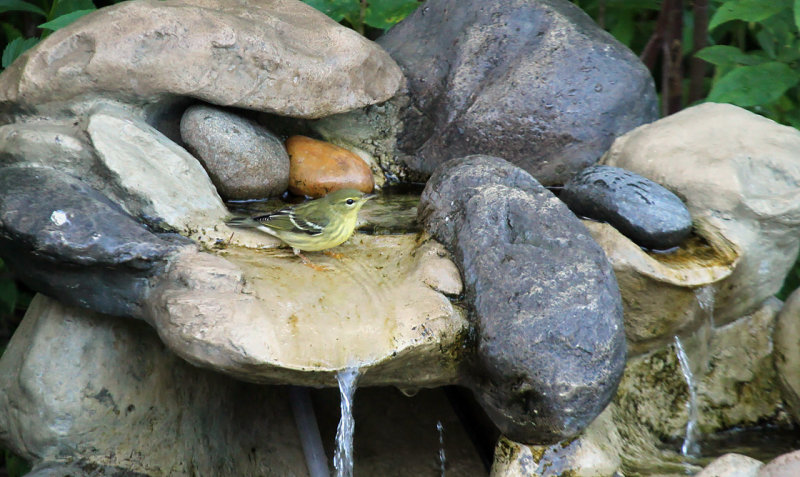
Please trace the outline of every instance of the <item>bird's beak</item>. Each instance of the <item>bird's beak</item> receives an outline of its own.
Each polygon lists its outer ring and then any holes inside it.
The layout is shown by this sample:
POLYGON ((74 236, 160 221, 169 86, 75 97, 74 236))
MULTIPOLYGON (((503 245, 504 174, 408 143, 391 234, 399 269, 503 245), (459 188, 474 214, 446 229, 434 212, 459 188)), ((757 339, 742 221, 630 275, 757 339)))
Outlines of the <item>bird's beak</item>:
POLYGON ((377 197, 377 194, 367 194, 363 196, 362 196, 361 200, 364 202, 377 197))

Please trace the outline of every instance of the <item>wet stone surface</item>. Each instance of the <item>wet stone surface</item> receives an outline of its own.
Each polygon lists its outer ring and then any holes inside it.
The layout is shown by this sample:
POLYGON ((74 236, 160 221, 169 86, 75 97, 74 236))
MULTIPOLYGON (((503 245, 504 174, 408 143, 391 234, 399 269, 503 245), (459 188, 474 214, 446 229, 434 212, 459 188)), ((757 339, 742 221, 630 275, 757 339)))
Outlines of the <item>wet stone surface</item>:
POLYGON ((609 223, 634 242, 649 249, 664 250, 678 246, 690 235, 692 227, 692 218, 687 208, 677 196, 662 186, 646 178, 632 172, 617 167, 605 166, 591 166, 581 171, 566 183, 559 197, 577 215, 609 223))
POLYGON ((609 402, 622 375, 626 355, 621 300, 614 274, 602 250, 567 207, 522 170, 504 160, 487 156, 471 156, 446 163, 430 179, 420 201, 420 218, 426 229, 452 251, 465 283, 466 294, 477 332, 477 349, 474 365, 467 378, 479 402, 504 435, 519 442, 549 443, 572 437, 588 425, 609 402))

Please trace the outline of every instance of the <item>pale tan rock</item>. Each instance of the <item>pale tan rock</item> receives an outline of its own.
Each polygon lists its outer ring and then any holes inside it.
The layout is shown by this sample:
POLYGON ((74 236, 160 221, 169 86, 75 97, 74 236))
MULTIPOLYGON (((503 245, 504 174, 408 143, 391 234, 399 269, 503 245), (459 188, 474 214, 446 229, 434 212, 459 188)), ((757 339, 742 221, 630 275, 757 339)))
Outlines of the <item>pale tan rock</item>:
POLYGON ((490 472, 490 477, 523 477, 569 475, 576 477, 606 477, 614 474, 621 466, 620 452, 622 443, 613 421, 611 408, 606 408, 583 432, 579 437, 570 441, 549 446, 532 446, 516 443, 502 436, 495 448, 494 461, 490 472))
POLYGON ((756 477, 760 468, 764 465, 761 461, 740 454, 728 453, 716 459, 703 469, 700 473, 696 474, 696 477, 756 477))
POLYGON ((716 302, 715 319, 721 324, 749 313, 765 299, 779 290, 788 271, 797 256, 800 245, 800 190, 797 186, 800 181, 800 131, 731 105, 705 103, 636 129, 617 139, 601 161, 606 164, 625 168, 657 182, 678 195, 686 204, 692 214, 695 231, 715 247, 742 255, 733 273, 720 286, 716 302))
POLYGON ((359 34, 338 24, 320 12, 297 0, 171 0, 167 1, 137 0, 103 8, 55 32, 23 55, 0 76, 0 103, 13 103, 27 107, 97 95, 139 104, 156 102, 171 96, 189 96, 220 105, 233 106, 297 117, 321 117, 389 99, 404 81, 400 69, 385 51, 359 34))
POLYGON ((293 194, 312 197, 321 197, 331 192, 342 189, 351 188, 367 193, 373 192, 374 182, 371 169, 359 156, 345 149, 335 145, 303 136, 292 136, 286 140, 286 148, 290 158, 289 181, 289 189, 293 194))
POLYGON ((779 314, 777 320, 774 337, 775 353, 775 363, 778 374, 779 380, 788 409, 796 423, 800 423, 800 290, 796 290, 789 296, 779 314))
POLYGON ((793 452, 782 455, 774 459, 761 468, 756 477, 795 477, 800 475, 800 450, 798 450, 793 452))
POLYGON ((126 192, 130 199, 123 203, 132 214, 158 218, 176 230, 187 233, 201 226, 212 226, 223 222, 228 213, 204 169, 193 156, 144 122, 130 117, 120 110, 109 108, 101 108, 91 115, 86 129, 103 167, 112 173, 118 187, 126 192))
MULTIPOLYGON (((779 390, 775 387, 776 375, 774 368, 772 339, 774 323, 781 303, 773 297, 752 314, 718 328, 703 327, 692 335, 681 340, 697 387, 698 427, 701 433, 710 433, 739 426, 743 427, 778 418, 783 407, 779 390)), ((671 344, 642 355, 629 359, 614 401, 617 406, 615 421, 626 439, 645 449, 647 440, 659 436, 680 439, 684 438, 689 417, 687 407, 689 396, 688 387, 675 351, 675 345, 671 344)))
POLYGON ((647 252, 608 224, 585 220, 584 224, 595 240, 601 245, 614 269, 623 300, 625 328, 629 351, 633 354, 639 354, 662 346, 670 342, 678 332, 696 329, 707 321, 712 310, 717 283, 729 276, 737 262, 737 257, 728 255, 726 250, 721 250, 699 244, 697 240, 691 240, 680 250, 667 254, 647 252))
POLYGON ((753 426, 760 422, 773 420, 783 407, 774 360, 773 336, 778 313, 781 308, 781 302, 775 298, 770 298, 755 312, 714 330, 709 344, 707 370, 703 375, 698 387, 698 395, 702 409, 700 416, 700 426, 709 432, 737 427, 753 426))
POLYGON ((220 251, 222 257, 187 249, 175 259, 152 293, 146 319, 153 324, 168 347, 188 361, 254 382, 336 386, 335 374, 343 368, 359 364, 364 375, 360 381, 367 385, 399 385, 411 387, 427 387, 455 383, 460 351, 469 326, 464 313, 443 294, 460 291, 460 281, 455 265, 441 265, 447 255, 443 247, 432 240, 418 245, 416 235, 371 236, 358 234, 335 250, 343 254, 341 261, 321 254, 307 254, 314 263, 332 268, 327 271, 312 270, 287 250, 253 249, 231 246, 220 251), (424 262, 431 260, 450 275, 432 276, 424 262))
POLYGON ((189 365, 165 348, 154 331, 143 322, 101 315, 82 309, 66 307, 42 295, 37 295, 0 360, 0 444, 32 462, 81 462, 90 466, 117 466, 125 470, 151 476, 230 475, 266 475, 278 477, 306 474, 305 464, 286 389, 243 383, 226 376, 189 365))

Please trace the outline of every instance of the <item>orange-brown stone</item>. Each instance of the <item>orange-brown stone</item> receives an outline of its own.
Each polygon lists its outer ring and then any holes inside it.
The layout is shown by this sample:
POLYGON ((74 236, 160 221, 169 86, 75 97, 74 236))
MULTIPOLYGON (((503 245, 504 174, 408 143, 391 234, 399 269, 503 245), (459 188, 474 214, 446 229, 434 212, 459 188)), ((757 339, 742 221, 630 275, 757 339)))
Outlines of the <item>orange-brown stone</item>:
POLYGON ((374 180, 369 166, 357 155, 345 149, 324 141, 317 140, 303 136, 293 136, 286 140, 286 147, 290 158, 289 191, 297 195, 303 195, 311 197, 321 197, 332 191, 347 188, 353 188, 369 194, 374 188, 374 180))

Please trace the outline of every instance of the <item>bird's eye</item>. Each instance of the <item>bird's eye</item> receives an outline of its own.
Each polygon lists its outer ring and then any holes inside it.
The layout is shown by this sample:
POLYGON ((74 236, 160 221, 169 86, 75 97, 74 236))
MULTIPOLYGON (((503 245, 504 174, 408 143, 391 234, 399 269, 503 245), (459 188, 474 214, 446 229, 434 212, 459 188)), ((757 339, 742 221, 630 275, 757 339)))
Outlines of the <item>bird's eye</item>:
POLYGON ((355 201, 352 199, 347 199, 346 202, 347 205, 351 205, 354 204, 355 201))

